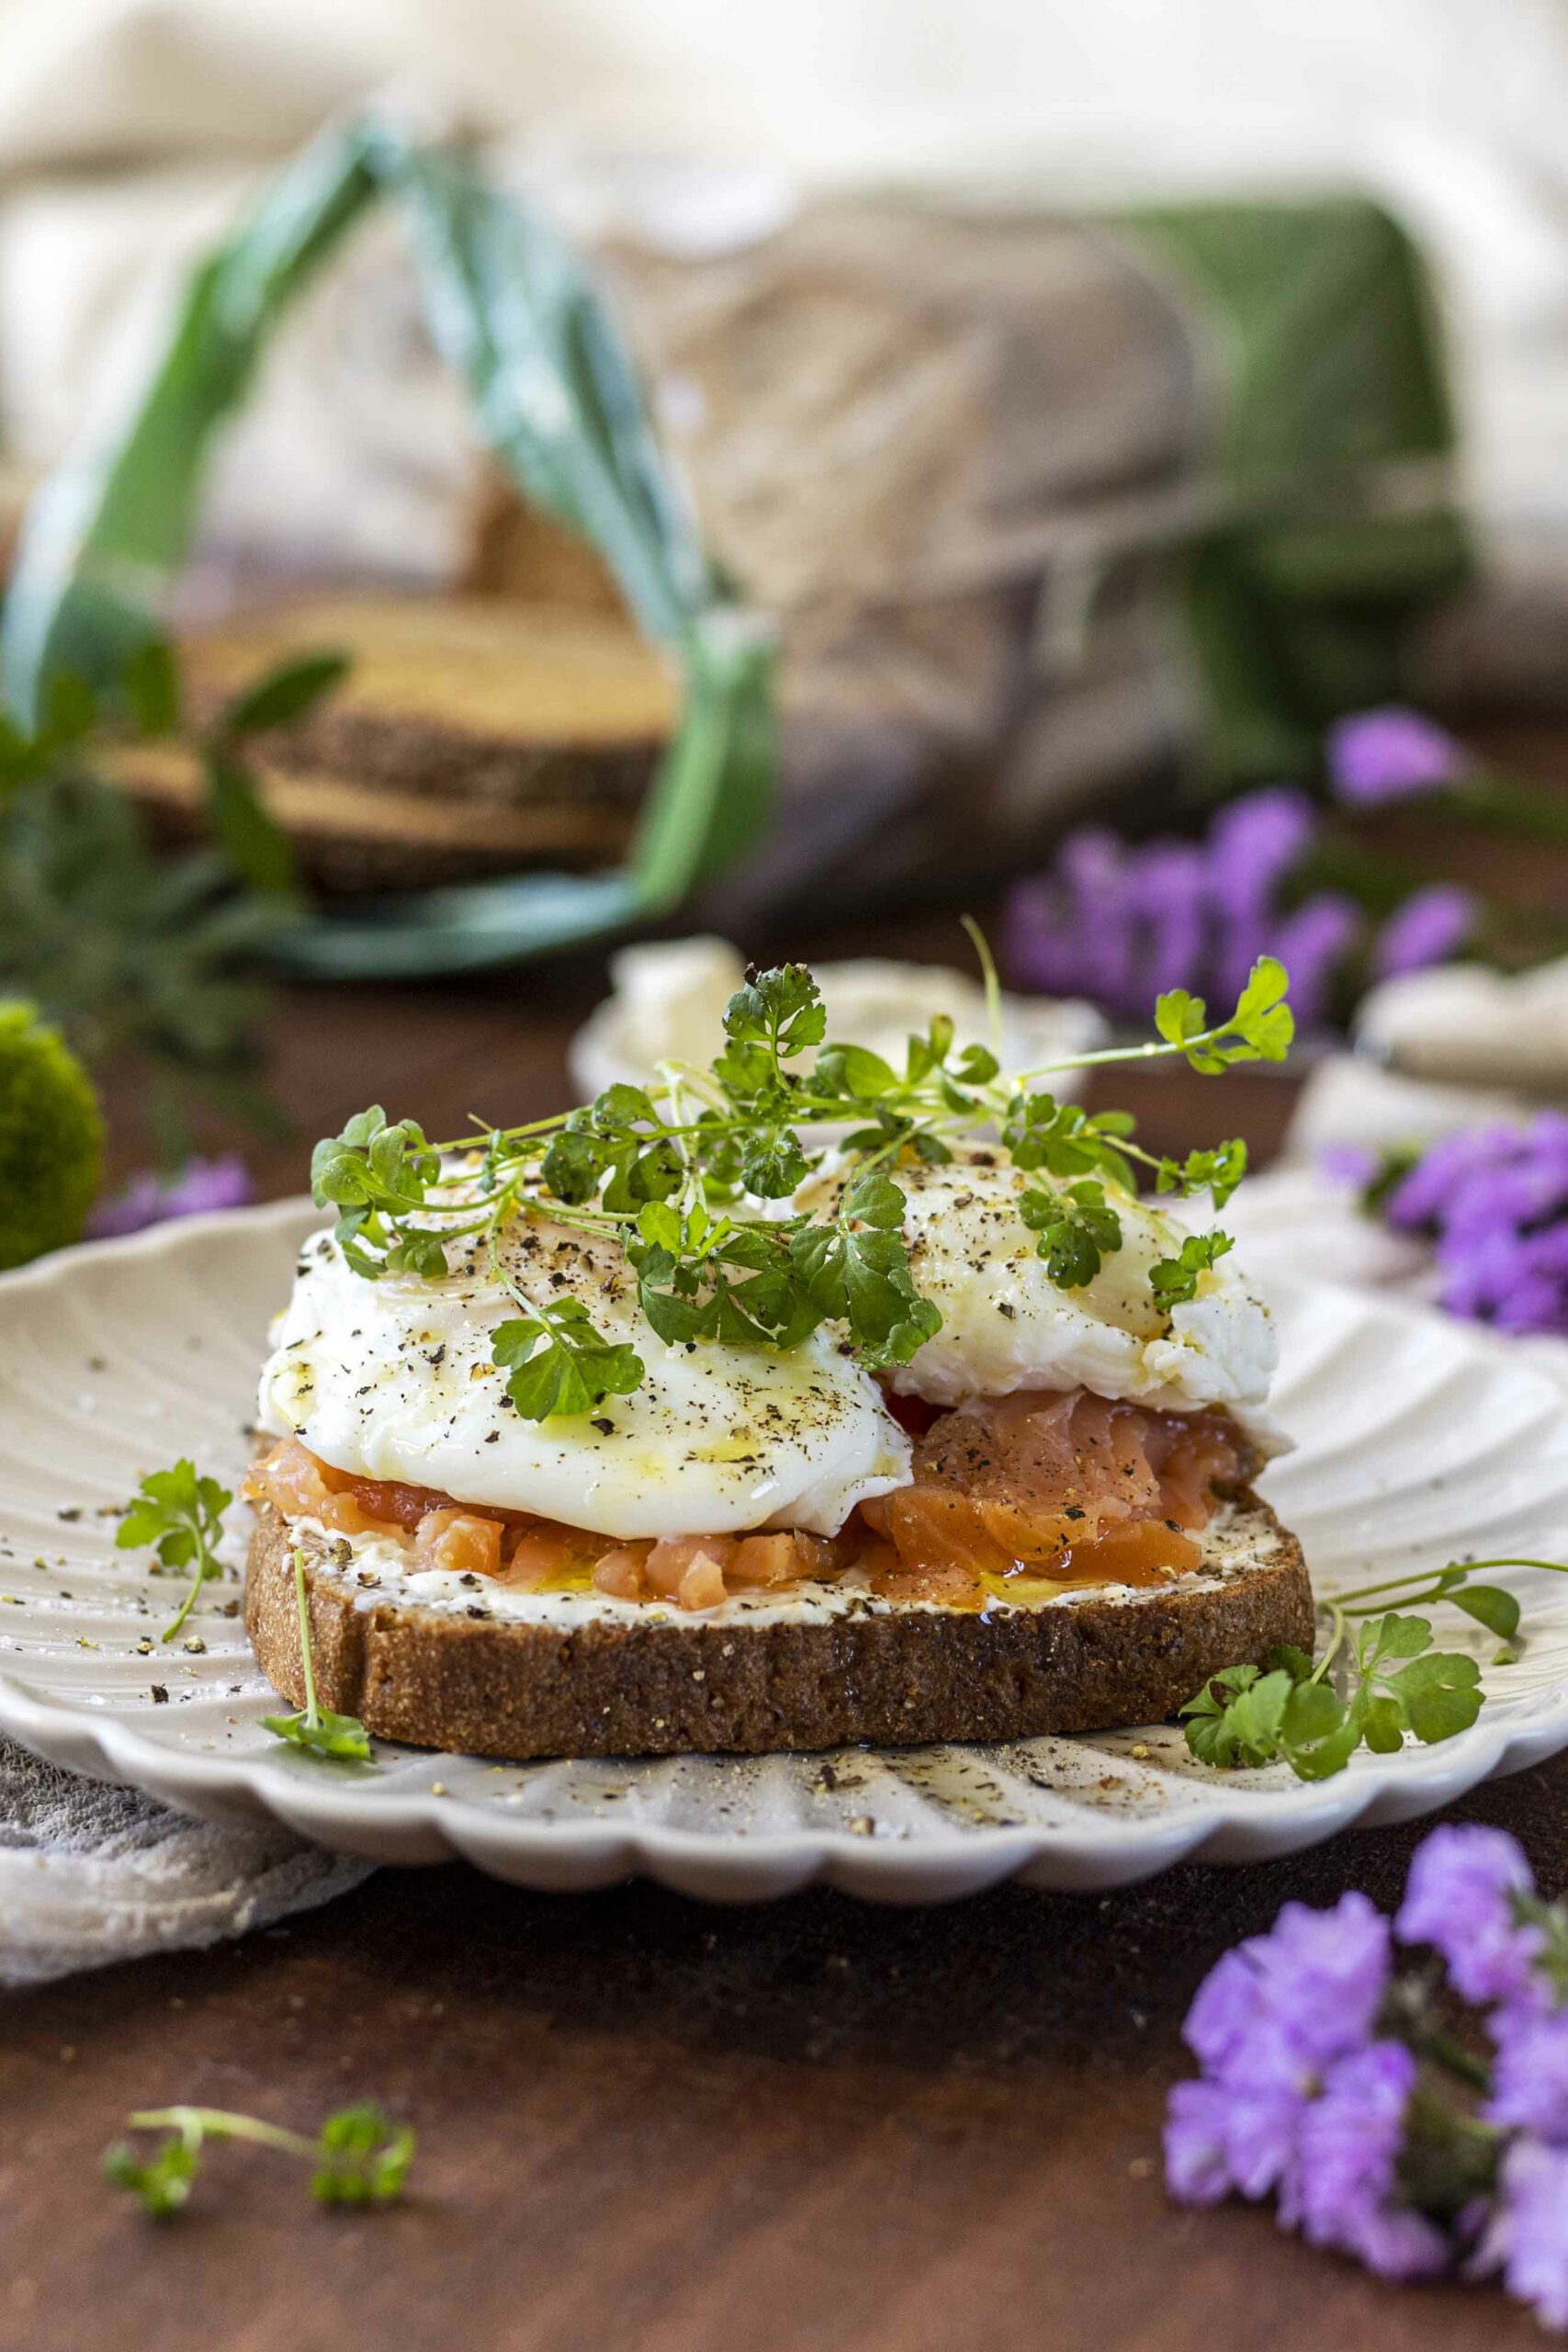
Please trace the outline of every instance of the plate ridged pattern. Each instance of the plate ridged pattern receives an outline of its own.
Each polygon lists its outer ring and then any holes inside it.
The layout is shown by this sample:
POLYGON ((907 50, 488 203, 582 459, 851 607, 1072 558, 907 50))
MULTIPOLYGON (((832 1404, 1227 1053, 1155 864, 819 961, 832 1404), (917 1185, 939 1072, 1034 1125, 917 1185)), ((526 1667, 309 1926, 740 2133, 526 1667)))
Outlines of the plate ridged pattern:
MULTIPOLYGON (((1353 1824, 1414 1816, 1568 1745, 1568 1579, 1515 1571, 1530 1634, 1519 1664, 1488 1669, 1489 1702, 1475 1728, 1440 1747, 1358 1758, 1338 1780, 1309 1788, 1280 1770, 1219 1777, 1195 1765, 1170 1727, 992 1747, 808 1757, 497 1765, 378 1744, 374 1770, 333 1766, 277 1748, 259 1722, 275 1702, 250 1657, 238 1611, 243 1524, 232 1531, 233 1581, 212 1587, 188 1629, 199 1650, 157 1642, 181 1588, 114 1547, 115 1513, 141 1473, 186 1452, 232 1484, 248 1451, 254 1383, 267 1321, 287 1293, 294 1248, 317 1219, 307 1203, 285 1203, 69 1252, 0 1280, 0 1725, 66 1767, 141 1786, 173 1804, 218 1820, 272 1815, 332 1847, 395 1862, 434 1861, 457 1853, 496 1875, 541 1889, 585 1890, 638 1871, 709 1899, 763 1898, 820 1879, 865 1897, 917 1901, 960 1896, 1014 1874, 1037 1886, 1091 1888, 1126 1883, 1186 1859, 1232 1862, 1280 1855, 1353 1824)), ((1559 1553, 1568 1546, 1568 1402, 1551 1374, 1462 1325, 1376 1296, 1282 1279, 1273 1285, 1284 1351, 1276 1404, 1299 1449, 1268 1472, 1267 1493, 1303 1540, 1320 1590, 1468 1553, 1559 1553)), ((1444 1639, 1487 1659, 1496 1643, 1456 1616, 1444 1639)))

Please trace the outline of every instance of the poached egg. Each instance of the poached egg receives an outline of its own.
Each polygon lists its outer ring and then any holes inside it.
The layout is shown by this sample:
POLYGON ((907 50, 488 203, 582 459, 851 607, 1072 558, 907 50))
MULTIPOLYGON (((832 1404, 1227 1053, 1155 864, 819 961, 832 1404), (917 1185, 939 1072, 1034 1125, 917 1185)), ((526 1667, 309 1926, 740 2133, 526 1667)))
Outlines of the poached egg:
MULTIPOLYGON (((1108 1182, 1105 1196, 1119 1216, 1123 1241, 1085 1286, 1064 1291, 1054 1283, 1018 1205, 1022 1191, 1052 1184, 1042 1173, 1021 1174, 1000 1148, 973 1142, 954 1144, 951 1163, 902 1165, 895 1173, 908 1201, 904 1229, 916 1289, 940 1307, 943 1327, 890 1377, 893 1390, 949 1408, 972 1396, 1082 1387, 1100 1396, 1178 1411, 1224 1405, 1271 1452, 1280 1442, 1261 1412, 1279 1352, 1271 1318, 1228 1254, 1199 1276, 1195 1298, 1167 1312, 1157 1305, 1148 1281, 1153 1264, 1178 1252, 1189 1226, 1171 1213, 1108 1182)), ((829 1165, 807 1181, 795 1196, 797 1209, 828 1206, 842 1181, 842 1170, 829 1165)))
POLYGON ((591 1415, 525 1420, 510 1404, 504 1372, 491 1362, 493 1329, 521 1311, 488 1270, 481 1245, 451 1245, 446 1279, 357 1275, 328 1232, 309 1239, 260 1384, 259 1420, 270 1433, 295 1436, 322 1461, 351 1475, 440 1489, 466 1502, 524 1510, 624 1540, 784 1527, 835 1533, 857 1505, 908 1481, 911 1447, 873 1380, 825 1329, 793 1351, 660 1340, 640 1310, 633 1272, 617 1245, 532 1217, 514 1221, 501 1239, 502 1262, 528 1295, 580 1299, 606 1340, 634 1345, 647 1375, 631 1396, 605 1397, 591 1415))
MULTIPOLYGON (((912 1447, 875 1382, 826 1328, 793 1351, 660 1340, 640 1311, 634 1273, 615 1242, 530 1216, 514 1221, 501 1238, 502 1263, 528 1296, 580 1300, 604 1338, 635 1347, 647 1376, 631 1396, 607 1397, 589 1415, 525 1421, 513 1408, 491 1352, 494 1329, 520 1313, 474 1241, 450 1244, 445 1278, 359 1277, 327 1231, 309 1239, 260 1384, 259 1420, 349 1475, 438 1489, 475 1505, 526 1511, 622 1540, 791 1527, 835 1534, 857 1505, 908 1483, 912 1447)), ((1109 1185, 1124 1238, 1088 1286, 1066 1292, 1053 1284, 1018 1205, 1025 1180, 999 1149, 974 1143, 957 1146, 951 1164, 897 1169, 908 1204, 905 1229, 917 1289, 941 1308, 943 1328, 888 1383, 895 1391, 948 1408, 974 1396, 1077 1388, 1178 1412, 1223 1404, 1268 1453, 1281 1443, 1261 1409, 1277 1355, 1272 1322, 1228 1256, 1199 1276, 1197 1296, 1165 1314, 1148 1288, 1151 1265, 1179 1250, 1185 1228, 1176 1216, 1109 1185)), ((828 1206, 843 1174, 826 1165, 795 1196, 797 1210, 828 1206)))

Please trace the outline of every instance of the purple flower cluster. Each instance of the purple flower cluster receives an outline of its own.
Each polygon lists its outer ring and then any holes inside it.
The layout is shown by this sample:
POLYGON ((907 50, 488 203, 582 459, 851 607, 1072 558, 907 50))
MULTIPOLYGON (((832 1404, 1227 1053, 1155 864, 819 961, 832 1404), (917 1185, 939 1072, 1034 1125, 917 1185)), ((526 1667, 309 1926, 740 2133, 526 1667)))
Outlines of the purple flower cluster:
POLYGON ((173 1179, 146 1170, 133 1178, 121 1192, 100 1202, 94 1211, 87 1228, 92 1238, 117 1238, 170 1219, 249 1204, 255 1193, 244 1163, 235 1155, 211 1159, 192 1157, 173 1179))
POLYGON ((1472 765, 1461 743, 1411 707, 1390 705, 1345 717, 1330 727, 1325 747, 1329 781, 1337 797, 1347 805, 1367 808, 1382 806, 1461 782, 1472 765))
POLYGON ((1527 1858, 1515 1838, 1493 1829, 1454 1826, 1436 1831, 1416 1857, 1396 1930, 1405 1940, 1429 1942, 1443 1957, 1451 1984, 1468 2000, 1491 2007, 1487 2023, 1495 2051, 1492 2087, 1482 2112, 1486 2122, 1508 2133, 1500 2159, 1496 2192, 1466 2267, 1472 2277, 1501 2271, 1506 2288, 1554 2329, 1568 2330, 1568 2016, 1560 1984, 1544 1963, 1551 1917, 1561 1939, 1568 1922, 1534 1901, 1534 1883, 1527 1858))
POLYGON ((1395 1928, 1403 1942, 1431 1945, 1443 1959, 1453 1988, 1463 1999, 1480 2006, 1531 2001, 1537 1984, 1536 1966, 1541 1945, 1540 1930, 1517 1921, 1513 1899, 1533 1891, 1533 1877, 1522 1848, 1508 1835, 1479 1827, 1454 1826, 1434 1830, 1414 1857, 1395 1928))
POLYGON ((1100 829, 1082 829, 1066 837, 1049 873, 1015 884, 1004 911, 1004 956, 1011 976, 1022 986, 1051 994, 1086 996, 1124 1017, 1145 1017, 1156 995, 1176 986, 1233 1002, 1259 955, 1273 954, 1288 967, 1298 1024, 1311 1028, 1328 1018, 1339 973, 1358 951, 1379 976, 1416 968, 1456 953, 1474 928, 1479 907, 1469 892, 1444 885, 1415 891, 1377 933, 1350 899, 1332 889, 1314 891, 1288 911, 1281 904, 1285 885, 1316 839, 1319 816, 1308 796, 1286 786, 1250 793, 1218 812, 1201 842, 1162 840, 1134 846, 1100 829))
POLYGON ((1399 2204, 1395 2179, 1404 2113, 1414 2082, 1414 2061, 1400 2043, 1373 2037, 1392 1972, 1390 1925, 1364 1895, 1350 1892, 1328 1913, 1287 1904, 1269 1936, 1252 1938, 1221 1961, 1199 1991, 1184 2032, 1204 2073, 1172 2092, 1166 2137, 1168 2185, 1184 2201, 1208 2204, 1235 2192, 1253 2199, 1275 2190, 1282 2226, 1299 2228, 1311 2243, 1354 2254, 1384 2277, 1425 2276, 1446 2265, 1447 2245, 1423 2218, 1399 2204))
POLYGON ((1568 1334, 1568 1115, 1542 1111, 1523 1126, 1498 1125, 1461 1131, 1435 1142, 1387 1194, 1382 1213, 1395 1228, 1429 1238, 1441 1280, 1441 1299, 1450 1312, 1510 1331, 1568 1334))
POLYGON ((1413 891, 1385 922, 1371 946, 1371 969, 1379 979, 1428 967, 1460 953, 1475 931, 1480 906, 1475 895, 1460 886, 1435 884, 1413 891))
POLYGON ((1568 2329, 1568 2007, 1562 1997, 1568 1917, 1537 1901, 1527 1859, 1514 1838, 1486 1827, 1458 1826, 1437 1829, 1416 1852, 1398 1918, 1391 1924, 1358 1892, 1322 1913, 1289 1903, 1270 1931, 1225 1954, 1200 1989, 1183 2030, 1202 2073, 1172 2091, 1165 2137, 1168 2187, 1180 2201, 1201 2204, 1275 2194, 1280 2222, 1314 2245, 1350 2255, 1384 2279, 1419 2278, 1461 2267, 1472 2277, 1501 2273, 1506 2288, 1551 2326, 1568 2329), (1490 2088, 1477 2110, 1437 2080, 1446 2045, 1419 2030, 1423 2006, 1395 1981, 1393 1940, 1434 1948, 1457 1995, 1484 2009, 1495 2055, 1490 2088), (1417 2109, 1427 2211, 1408 2191, 1405 2163, 1417 2109), (1452 2195, 1438 2193, 1433 2163, 1448 2148, 1456 2156, 1452 2195), (1477 2153, 1489 2182, 1476 2193, 1477 2153))

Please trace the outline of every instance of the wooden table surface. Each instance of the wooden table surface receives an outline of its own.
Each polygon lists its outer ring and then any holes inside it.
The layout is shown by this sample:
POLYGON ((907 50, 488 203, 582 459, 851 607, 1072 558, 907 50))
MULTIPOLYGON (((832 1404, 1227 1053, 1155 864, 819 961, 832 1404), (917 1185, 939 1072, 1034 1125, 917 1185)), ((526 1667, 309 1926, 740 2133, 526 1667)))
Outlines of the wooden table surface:
MULTIPOLYGON (((1265 2211, 1181 2212, 1163 2199, 1156 2139, 1167 2087, 1184 2069, 1179 2025, 1199 1977, 1231 1941, 1266 1927, 1287 1894, 1324 1904, 1352 1885, 1392 1905, 1419 1826, 1346 1837, 1289 1860, 1240 1872, 1186 1868, 1111 1896, 1054 1896, 1008 1888, 949 1907, 885 1910, 818 1891, 756 1908, 709 1908, 642 1884, 586 1897, 530 1896, 460 1867, 382 1872, 336 1905, 230 1947, 124 1966, 6 2000, 0 2010, 0 2345, 42 2352, 156 2345, 162 2352, 1179 2352, 1219 2345, 1321 2352, 1539 2345, 1534 2325, 1491 2290, 1388 2290, 1278 2233, 1265 2211), (98 2178, 98 2154, 130 2108, 182 2099, 234 2107, 307 2127, 347 2096, 374 2096, 418 2126, 421 2154, 408 2203, 367 2217, 318 2211, 279 2159, 223 2151, 187 2217, 160 2231, 98 2178)), ((563 1045, 601 983, 592 960, 469 989, 297 994, 277 1023, 280 1086, 308 1140, 375 1096, 450 1132, 467 1112, 542 1113, 567 1101, 563 1045)), ((1213 1094, 1184 1076, 1120 1089, 1166 1147, 1239 1127, 1263 1150, 1278 1140, 1289 1096, 1284 1080, 1258 1073, 1213 1094)), ((1568 1760, 1482 1792, 1456 1812, 1516 1828, 1551 1893, 1568 1885, 1568 1760)), ((299 1188, 302 1147, 254 1155, 269 1192, 299 1188)))

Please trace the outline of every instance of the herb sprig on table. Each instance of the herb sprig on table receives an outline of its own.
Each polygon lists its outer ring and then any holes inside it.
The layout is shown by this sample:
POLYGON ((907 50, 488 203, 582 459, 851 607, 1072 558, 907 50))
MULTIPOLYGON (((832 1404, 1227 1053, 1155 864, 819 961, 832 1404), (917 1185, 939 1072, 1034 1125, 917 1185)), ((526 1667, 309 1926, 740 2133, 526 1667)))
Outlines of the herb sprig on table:
MULTIPOLYGON (((193 1567, 192 1581, 178 1611, 160 1637, 164 1644, 172 1641, 185 1625, 205 1583, 221 1573, 215 1553, 223 1515, 233 1500, 232 1493, 213 1477, 198 1476, 191 1460, 183 1457, 172 1468, 150 1474, 141 1481, 136 1497, 122 1517, 116 1539, 118 1548, 152 1547, 166 1568, 193 1567)), ((316 1691, 303 1551, 295 1548, 294 1564, 305 1706, 292 1714, 264 1716, 264 1726, 282 1741, 310 1753, 342 1761, 368 1762, 372 1754, 367 1733, 360 1720, 321 1707, 316 1691)))
MULTIPOLYGON (((1282 1760, 1302 1781, 1317 1781, 1339 1773, 1362 1744, 1378 1754, 1397 1752, 1409 1734, 1422 1744, 1437 1744, 1470 1727, 1484 1702, 1480 1665, 1467 1654, 1436 1650, 1430 1619, 1409 1612, 1420 1602, 1450 1602, 1509 1644, 1517 1632, 1521 1614, 1518 1598, 1499 1585, 1472 1581, 1482 1570, 1528 1566, 1568 1575, 1568 1565, 1539 1559, 1495 1558, 1416 1572, 1337 1594, 1321 1606, 1329 1626, 1327 1645, 1316 1662, 1294 1646, 1276 1647, 1263 1667, 1238 1664, 1213 1677, 1181 1710, 1189 1748, 1201 1762, 1220 1768, 1257 1768, 1282 1760)), ((1514 1662, 1506 1645, 1497 1655, 1497 1663, 1514 1662)))
MULTIPOLYGON (((634 1347, 606 1340, 581 1303, 531 1290, 502 1261, 500 1239, 515 1219, 534 1216, 619 1244, 635 1270, 641 1309, 661 1340, 793 1347, 831 1324, 870 1370, 905 1363, 942 1326, 939 1309, 918 1293, 902 1229, 907 1204, 899 1167, 951 1161, 954 1138, 993 1133, 1018 1172, 1057 1180, 1023 1188, 1019 1204, 1053 1283, 1082 1288, 1122 1243, 1122 1218, 1108 1187, 1131 1194, 1142 1172, 1163 1193, 1209 1193, 1222 1208, 1246 1170, 1245 1145, 1233 1140, 1179 1161, 1143 1150, 1125 1112, 1089 1113, 1034 1084, 1048 1075, 1166 1057, 1213 1076, 1242 1061, 1283 1059, 1293 1034, 1283 967, 1262 957, 1228 1018, 1212 1020, 1203 1002, 1179 989, 1159 998, 1149 1043, 1075 1056, 1020 1075, 1004 1075, 996 1052, 977 1044, 955 1050, 953 1024, 942 1016, 908 1039, 901 1070, 865 1047, 828 1042, 825 1008, 810 971, 797 964, 752 974, 728 1004, 723 1049, 707 1068, 667 1062, 651 1089, 616 1083, 570 1114, 432 1143, 417 1124, 369 1108, 314 1149, 314 1197, 337 1210, 336 1238, 349 1265, 364 1278, 445 1276, 451 1244, 479 1246, 520 1314, 497 1329, 493 1347, 517 1412, 530 1420, 588 1412, 604 1395, 631 1393, 645 1374, 634 1347), (825 1129, 842 1130, 843 1174, 809 1213, 758 1217, 757 1204, 785 1201, 822 1160, 803 1138, 825 1129)), ((1192 1237, 1152 1272, 1154 1296, 1164 1312, 1189 1299, 1231 1240, 1220 1230, 1192 1237)))
POLYGON ((239 2142, 265 2147, 311 2163, 310 2192, 321 2203, 362 2206, 390 2202, 401 2196, 416 2145, 412 2128, 395 2125, 375 2103, 359 2103, 329 2114, 313 2138, 242 2113, 183 2105, 132 2113, 127 2120, 130 2130, 164 2134, 152 2153, 144 2156, 122 2143, 105 2151, 106 2177, 135 2196, 146 2212, 158 2219, 171 2219, 187 2205, 208 2143, 239 2142))
POLYGON ((232 1492, 211 1476, 198 1476, 193 1462, 182 1457, 172 1468, 150 1474, 141 1480, 135 1498, 120 1521, 115 1540, 119 1549, 152 1547, 165 1568, 193 1567, 191 1584, 177 1611, 160 1637, 165 1645, 175 1639, 186 1623, 205 1583, 222 1573, 214 1553, 221 1532, 222 1515, 233 1501, 232 1492))

